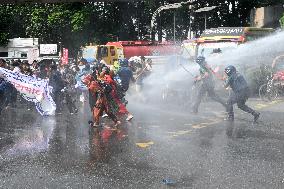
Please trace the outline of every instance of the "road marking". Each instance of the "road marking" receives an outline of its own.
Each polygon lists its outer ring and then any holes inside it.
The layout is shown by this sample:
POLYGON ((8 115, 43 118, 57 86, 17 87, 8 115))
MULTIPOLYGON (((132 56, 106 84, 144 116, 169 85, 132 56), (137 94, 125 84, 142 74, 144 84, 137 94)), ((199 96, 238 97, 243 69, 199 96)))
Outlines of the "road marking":
POLYGON ((146 148, 154 144, 154 142, 152 141, 144 143, 136 143, 137 146, 141 148, 146 148))
POLYGON ((256 110, 260 110, 265 108, 270 107, 274 105, 280 104, 280 103, 284 102, 283 100, 274 100, 274 101, 264 104, 262 103, 256 104, 255 108, 256 110))
POLYGON ((255 106, 256 107, 254 108, 259 110, 267 107, 269 105, 267 104, 258 104, 255 106))
POLYGON ((192 128, 197 129, 199 129, 207 127, 208 126, 203 126, 200 124, 195 124, 197 125, 193 125, 192 128))
POLYGON ((192 130, 180 130, 182 131, 172 132, 167 132, 171 134, 173 134, 169 137, 173 138, 184 135, 188 134, 192 132, 192 130))
POLYGON ((189 123, 187 123, 183 125, 187 126, 191 126, 193 124, 189 123))
MULTIPOLYGON (((219 123, 223 121, 223 114, 216 114, 214 118, 210 118, 206 120, 208 122, 206 122, 195 124, 187 123, 183 125, 187 126, 192 126, 192 128, 196 130, 197 129, 207 128, 208 127, 219 123)), ((262 104, 260 103, 255 106, 255 109, 259 110, 265 108, 278 104, 284 102, 283 100, 276 100, 266 104, 262 104)), ((169 132, 167 133, 172 134, 170 137, 173 138, 183 135, 188 134, 193 132, 192 130, 189 130, 185 131, 179 131, 173 132, 169 132)), ((203 116, 202 116, 201 118, 208 118, 203 116)), ((242 112, 241 114, 243 114, 242 112)))

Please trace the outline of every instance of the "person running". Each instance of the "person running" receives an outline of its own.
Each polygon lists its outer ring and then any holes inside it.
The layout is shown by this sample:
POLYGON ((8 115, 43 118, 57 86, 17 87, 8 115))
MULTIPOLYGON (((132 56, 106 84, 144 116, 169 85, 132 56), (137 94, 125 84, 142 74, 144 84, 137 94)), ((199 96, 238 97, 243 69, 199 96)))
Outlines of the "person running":
POLYGON ((226 88, 230 87, 232 89, 233 93, 231 93, 227 102, 227 108, 228 116, 227 120, 232 121, 234 120, 234 116, 233 105, 235 104, 242 110, 253 115, 254 117, 254 123, 256 123, 259 118, 260 114, 260 113, 256 111, 249 107, 245 104, 249 97, 249 88, 247 83, 245 79, 241 74, 237 72, 236 68, 234 66, 230 65, 225 68, 225 73, 228 77, 225 83, 224 87, 226 88))
POLYGON ((194 103, 192 109, 192 113, 198 113, 198 109, 202 99, 205 94, 208 93, 208 94, 214 101, 218 102, 224 106, 226 109, 227 107, 226 102, 222 100, 216 93, 214 88, 215 88, 214 80, 212 72, 206 62, 205 57, 204 57, 201 56, 196 59, 196 63, 200 66, 199 72, 200 70, 200 75, 195 78, 195 82, 200 82, 201 84, 198 90, 195 102, 194 103))
POLYGON ((119 107, 119 109, 118 113, 127 115, 127 116, 126 120, 129 121, 134 117, 127 109, 125 105, 121 102, 117 93, 117 85, 113 78, 114 76, 114 75, 113 71, 112 71, 107 68, 104 68, 102 74, 104 74, 103 79, 104 81, 112 87, 111 95, 115 102, 119 107))
POLYGON ((95 72, 93 74, 86 76, 83 80, 83 82, 88 88, 92 93, 93 96, 96 96, 96 102, 94 107, 92 111, 93 113, 93 119, 95 123, 94 122, 93 126, 98 127, 100 122, 100 118, 103 114, 104 111, 114 122, 115 124, 115 126, 117 126, 121 123, 113 112, 112 109, 111 105, 108 100, 107 98, 107 94, 111 92, 111 89, 107 86, 100 82, 97 78, 97 76, 95 72))

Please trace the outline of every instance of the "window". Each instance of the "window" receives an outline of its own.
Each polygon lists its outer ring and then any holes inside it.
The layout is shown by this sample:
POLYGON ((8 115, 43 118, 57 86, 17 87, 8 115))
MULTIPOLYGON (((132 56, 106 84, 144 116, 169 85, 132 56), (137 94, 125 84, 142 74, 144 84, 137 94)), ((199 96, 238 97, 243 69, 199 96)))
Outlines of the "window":
POLYGON ((21 53, 21 57, 27 57, 27 53, 21 53))
POLYGON ((0 52, 0 57, 8 57, 8 52, 0 52))
POLYGON ((115 47, 113 46, 110 47, 110 52, 111 56, 115 56, 116 52, 115 54, 115 47))

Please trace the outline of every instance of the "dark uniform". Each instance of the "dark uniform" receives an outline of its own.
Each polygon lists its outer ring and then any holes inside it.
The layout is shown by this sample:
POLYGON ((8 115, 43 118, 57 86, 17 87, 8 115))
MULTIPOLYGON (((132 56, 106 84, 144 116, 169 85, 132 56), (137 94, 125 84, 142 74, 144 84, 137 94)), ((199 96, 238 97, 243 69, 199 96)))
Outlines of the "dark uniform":
POLYGON ((54 88, 52 89, 53 97, 53 98, 55 102, 56 106, 56 113, 61 113, 62 111, 62 101, 61 103, 62 97, 62 93, 61 91, 64 87, 64 81, 63 81, 61 73, 57 70, 57 66, 56 65, 52 65, 51 68, 51 72, 49 78, 49 85, 54 88))
POLYGON ((63 79, 65 83, 65 87, 63 90, 63 94, 65 98, 67 107, 70 113, 77 113, 78 111, 78 109, 76 107, 76 98, 74 98, 76 95, 76 91, 75 86, 76 82, 75 78, 75 74, 72 70, 67 67, 64 72, 62 76, 62 80, 63 79))
POLYGON ((197 63, 198 63, 200 67, 199 72, 200 70, 201 81, 200 79, 201 85, 200 83, 199 89, 197 93, 195 103, 194 103, 192 112, 195 113, 199 112, 198 111, 198 108, 201 102, 203 96, 204 96, 207 92, 209 97, 210 96, 214 101, 218 102, 224 106, 225 107, 226 107, 226 103, 215 93, 214 87, 215 87, 213 75, 211 70, 208 69, 206 65, 205 58, 203 57, 198 57, 197 59, 197 63))
POLYGON ((231 93, 227 102, 227 106, 228 118, 230 120, 234 120, 234 116, 233 105, 237 103, 238 108, 248 113, 251 113, 254 117, 254 122, 256 122, 259 117, 260 113, 257 112, 245 104, 248 99, 250 94, 248 85, 244 77, 236 71, 235 67, 231 66, 227 66, 229 67, 225 68, 225 72, 228 76, 228 78, 225 83, 225 88, 230 87, 232 88, 233 93, 231 93))

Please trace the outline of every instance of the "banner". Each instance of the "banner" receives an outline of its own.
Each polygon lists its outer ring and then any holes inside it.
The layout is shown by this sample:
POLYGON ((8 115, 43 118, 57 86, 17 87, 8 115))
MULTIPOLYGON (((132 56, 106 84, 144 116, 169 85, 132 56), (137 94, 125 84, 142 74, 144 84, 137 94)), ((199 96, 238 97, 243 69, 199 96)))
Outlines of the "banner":
POLYGON ((31 48, 33 49, 29 49, 27 55, 29 65, 30 64, 32 64, 34 60, 37 60, 39 56, 39 52, 37 48, 31 48))
POLYGON ((0 68, 0 77, 2 77, 13 85, 25 100, 30 101, 35 103, 37 111, 42 115, 53 115, 55 114, 56 106, 50 94, 48 83, 48 81, 19 73, 15 73, 12 71, 2 68, 0 68))
POLYGON ((61 60, 63 65, 68 64, 68 49, 64 48, 63 47, 63 52, 62 59, 61 60))
POLYGON ((57 54, 57 44, 40 44, 40 55, 53 55, 57 54))

